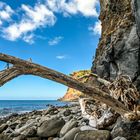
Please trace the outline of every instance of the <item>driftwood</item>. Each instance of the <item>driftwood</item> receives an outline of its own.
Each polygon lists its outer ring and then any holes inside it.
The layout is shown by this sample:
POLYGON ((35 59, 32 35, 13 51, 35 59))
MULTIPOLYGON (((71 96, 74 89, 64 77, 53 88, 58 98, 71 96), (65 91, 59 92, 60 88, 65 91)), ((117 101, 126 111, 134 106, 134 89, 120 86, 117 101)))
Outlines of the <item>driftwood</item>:
POLYGON ((93 99, 87 98, 82 98, 80 99, 79 100, 80 106, 81 108, 82 116, 87 119, 89 120, 89 125, 95 128, 102 129, 111 125, 116 122, 117 119, 119 115, 112 110, 111 109, 111 108, 107 106, 107 105, 100 102, 94 101, 93 99))
POLYGON ((130 113, 130 111, 133 115, 134 113, 126 107, 125 106, 125 105, 112 97, 107 93, 103 91, 98 88, 92 86, 92 87, 85 83, 83 83, 77 80, 72 78, 72 77, 53 70, 43 66, 27 61, 11 56, 4 54, 0 53, 0 61, 2 61, 13 64, 13 66, 8 69, 4 70, 0 72, 0 84, 1 86, 5 84, 7 82, 18 76, 23 75, 32 75, 39 76, 43 78, 52 80, 62 84, 80 91, 89 96, 109 106, 118 113, 123 116, 127 116, 126 114, 130 113))
MULTIPOLYGON (((133 110, 133 113, 131 112, 124 115, 128 120, 132 121, 139 120, 140 118, 140 97, 139 92, 138 92, 136 87, 132 82, 130 77, 126 75, 119 75, 113 82, 106 86, 107 89, 108 87, 109 93, 110 95, 117 100, 118 100, 124 104, 128 109, 133 110)), ((81 108, 82 116, 87 119, 89 120, 89 125, 96 128, 105 128, 113 124, 117 119, 119 115, 116 113, 109 107, 101 102, 94 100, 90 98, 80 98, 79 101, 81 108)))

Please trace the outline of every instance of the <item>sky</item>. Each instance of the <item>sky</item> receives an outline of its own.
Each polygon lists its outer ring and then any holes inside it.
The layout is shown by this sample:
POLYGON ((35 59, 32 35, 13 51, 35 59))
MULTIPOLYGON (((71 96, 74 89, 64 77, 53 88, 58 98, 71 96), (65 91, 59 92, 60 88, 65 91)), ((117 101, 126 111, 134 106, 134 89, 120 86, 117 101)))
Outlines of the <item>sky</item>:
MULTIPOLYGON (((92 60, 94 56, 101 32, 101 24, 98 18, 100 9, 98 0, 27 0, 1 0, 0 3, 0 52, 27 60, 31 58, 33 62, 45 66, 63 73, 67 74, 67 75, 75 71, 81 70, 90 69, 92 65, 92 60)), ((55 82, 49 80, 29 75, 27 76, 21 76, 10 81, 0 88, 0 100, 11 100, 18 99, 23 100, 56 99, 62 97, 66 93, 67 87, 55 82)), ((5 69, 6 63, 0 61, 0 70, 5 69)))

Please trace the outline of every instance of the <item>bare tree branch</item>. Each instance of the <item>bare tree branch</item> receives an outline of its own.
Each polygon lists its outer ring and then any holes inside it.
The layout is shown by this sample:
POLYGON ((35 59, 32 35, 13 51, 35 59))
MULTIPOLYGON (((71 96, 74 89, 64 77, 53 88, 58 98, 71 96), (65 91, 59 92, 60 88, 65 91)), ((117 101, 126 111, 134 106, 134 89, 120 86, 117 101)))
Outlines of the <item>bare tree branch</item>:
POLYGON ((21 76, 21 72, 20 71, 15 68, 17 67, 9 67, 11 68, 1 71, 0 72, 0 86, 4 85, 5 83, 19 76, 20 74, 21 76))
POLYGON ((40 65, 23 60, 15 57, 0 53, 0 60, 6 62, 10 63, 14 65, 16 69, 12 68, 8 70, 3 71, 3 74, 6 73, 6 78, 4 78, 0 79, 0 83, 4 84, 5 83, 14 78, 22 74, 24 75, 26 74, 30 74, 38 76, 55 81, 62 84, 80 91, 87 95, 92 97, 97 100, 102 102, 108 105, 117 112, 122 115, 126 114, 126 113, 130 112, 124 105, 110 96, 105 92, 95 87, 92 87, 75 79, 74 79, 71 77, 61 73, 40 65), (12 73, 14 74, 11 74, 12 73))

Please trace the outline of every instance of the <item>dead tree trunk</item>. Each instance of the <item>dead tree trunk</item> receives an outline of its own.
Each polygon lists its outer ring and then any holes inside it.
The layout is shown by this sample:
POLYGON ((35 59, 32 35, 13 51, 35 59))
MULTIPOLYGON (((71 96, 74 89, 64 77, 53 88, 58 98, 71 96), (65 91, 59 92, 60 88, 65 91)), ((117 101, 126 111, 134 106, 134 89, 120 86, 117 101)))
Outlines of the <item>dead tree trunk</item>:
POLYGON ((107 93, 95 87, 88 86, 88 85, 77 80, 72 78, 72 77, 66 75, 43 66, 33 63, 20 59, 15 57, 0 53, 0 60, 6 62, 13 64, 13 67, 11 67, 8 69, 4 70, 0 72, 0 84, 1 86, 7 82, 20 75, 29 75, 29 74, 52 80, 62 84, 80 91, 89 96, 93 97, 93 98, 106 104, 120 114, 123 115, 130 112, 123 104, 113 98, 107 93))

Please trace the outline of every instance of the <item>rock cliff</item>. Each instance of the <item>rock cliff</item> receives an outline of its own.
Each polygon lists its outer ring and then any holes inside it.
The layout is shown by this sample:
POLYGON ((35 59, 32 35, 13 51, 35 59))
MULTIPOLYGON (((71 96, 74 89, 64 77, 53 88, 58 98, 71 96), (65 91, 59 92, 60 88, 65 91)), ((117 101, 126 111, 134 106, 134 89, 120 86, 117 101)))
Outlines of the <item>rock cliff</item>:
MULTIPOLYGON (((129 75, 140 91, 140 0, 100 0, 100 14, 99 18, 101 21, 102 29, 101 38, 100 38, 98 46, 96 50, 96 54, 91 70, 94 74, 95 73, 101 77, 111 81, 115 79, 119 74, 129 75)), ((68 89, 66 95, 61 99, 66 100, 72 100, 77 99, 80 95, 81 97, 81 93, 73 89, 69 88, 68 89)))
MULTIPOLYGON (((78 99, 80 97, 85 95, 81 92, 71 88, 68 88, 66 94, 65 93, 64 97, 63 97, 58 100, 65 101, 74 101, 78 99)), ((79 80, 83 82, 87 82, 87 78, 84 77, 84 75, 86 75, 92 72, 89 70, 82 70, 80 71, 74 72, 71 74, 70 75, 74 78, 79 80)))
POLYGON ((138 0, 100 0, 100 14, 99 19, 101 20, 102 26, 102 32, 101 36, 96 53, 95 59, 93 63, 92 70, 92 72, 96 73, 101 77, 103 77, 109 80, 114 80, 118 75, 123 74, 129 75, 132 79, 133 81, 138 87, 140 90, 140 1, 138 0))

